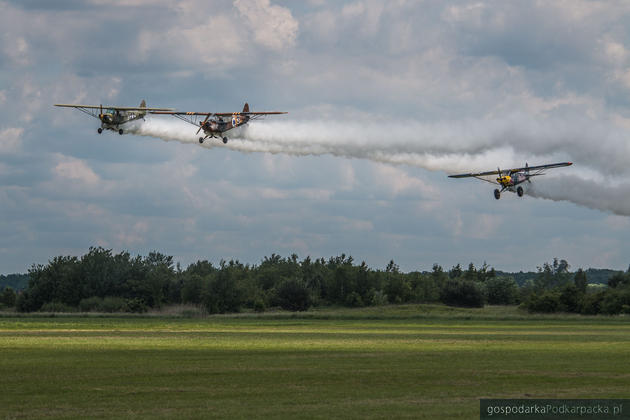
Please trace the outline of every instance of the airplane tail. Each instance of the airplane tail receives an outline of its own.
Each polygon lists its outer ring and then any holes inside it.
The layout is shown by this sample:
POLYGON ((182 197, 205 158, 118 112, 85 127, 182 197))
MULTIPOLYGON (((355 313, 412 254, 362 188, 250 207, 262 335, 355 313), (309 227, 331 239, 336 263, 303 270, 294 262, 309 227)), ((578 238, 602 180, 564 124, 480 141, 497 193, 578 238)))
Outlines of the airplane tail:
MULTIPOLYGON (((146 103, 144 99, 143 99, 140 104, 139 108, 146 108, 146 103)), ((144 111, 140 111, 140 117, 142 118, 146 115, 146 111, 142 110, 144 111)))
POLYGON ((248 103, 245 103, 245 104, 242 111, 243 113, 247 113, 251 111, 249 111, 249 107, 248 103))

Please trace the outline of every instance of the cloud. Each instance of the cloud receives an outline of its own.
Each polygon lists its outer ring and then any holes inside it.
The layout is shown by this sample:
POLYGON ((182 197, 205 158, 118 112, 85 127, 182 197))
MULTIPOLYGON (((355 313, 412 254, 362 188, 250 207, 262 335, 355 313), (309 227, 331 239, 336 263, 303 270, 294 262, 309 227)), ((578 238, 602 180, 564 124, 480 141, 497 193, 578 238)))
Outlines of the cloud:
POLYGON ((299 25, 298 21, 294 19, 290 10, 281 6, 271 5, 269 0, 234 0, 234 6, 245 19, 249 27, 253 32, 255 42, 274 51, 279 51, 294 46, 296 41, 299 25))
POLYGON ((54 174, 61 179, 68 180, 84 186, 95 187, 101 182, 100 178, 84 161, 68 156, 58 154, 57 157, 58 162, 53 169, 54 174))
POLYGON ((613 214, 626 212, 630 119, 629 5, 577 0, 524 3, 485 1, 426 2, 361 0, 292 2, 241 0, 186 0, 168 4, 157 0, 77 1, 0 1, 0 75, 7 84, 0 89, 0 178, 0 194, 6 209, 0 248, 11 250, 0 261, 16 271, 63 251, 79 253, 95 243, 145 252, 145 246, 171 253, 186 263, 195 258, 239 258, 252 263, 271 252, 302 252, 321 257, 347 251, 375 266, 393 257, 405 270, 486 260, 502 268, 529 269, 541 264, 563 243, 590 237, 607 256, 597 261, 591 247, 576 245, 569 254, 577 265, 600 261, 626 269, 624 253, 609 252, 628 241, 628 228, 613 214), (260 110, 287 110, 291 114, 251 125, 240 133, 231 133, 228 145, 209 141, 199 148, 195 128, 175 120, 148 118, 135 135, 94 134, 97 122, 75 111, 52 108, 52 103, 75 102, 135 105, 143 98, 151 105, 198 111, 239 110, 245 100, 260 110), (566 203, 508 195, 497 202, 486 184, 446 178, 447 173, 573 160, 574 166, 553 171, 534 181, 532 194, 604 210, 600 212, 566 203), (188 143, 158 142, 148 136, 188 143), (21 133, 3 131, 20 127, 21 133))
POLYGON ((22 137, 24 129, 20 127, 13 127, 0 130, 0 154, 12 154, 17 152, 21 150, 22 144, 22 137))

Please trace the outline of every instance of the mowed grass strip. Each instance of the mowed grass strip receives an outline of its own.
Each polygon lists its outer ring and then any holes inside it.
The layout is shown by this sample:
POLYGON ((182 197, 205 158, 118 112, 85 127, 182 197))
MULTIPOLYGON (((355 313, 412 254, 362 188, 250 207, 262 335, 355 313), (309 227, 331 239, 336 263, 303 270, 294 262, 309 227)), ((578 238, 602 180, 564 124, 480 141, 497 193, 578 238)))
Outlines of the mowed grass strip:
POLYGON ((611 318, 590 319, 582 325, 574 320, 498 321, 473 320, 337 319, 209 318, 205 319, 115 318, 0 318, 0 418, 326 418, 478 418, 479 398, 630 398, 630 325, 611 318))

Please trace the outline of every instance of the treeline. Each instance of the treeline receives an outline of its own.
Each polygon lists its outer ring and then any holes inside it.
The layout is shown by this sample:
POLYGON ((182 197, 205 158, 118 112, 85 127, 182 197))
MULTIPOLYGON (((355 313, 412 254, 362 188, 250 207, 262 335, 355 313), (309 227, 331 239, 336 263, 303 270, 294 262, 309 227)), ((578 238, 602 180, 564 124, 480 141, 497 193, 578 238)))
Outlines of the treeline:
POLYGON ((465 270, 459 264, 446 271, 436 263, 430 272, 403 273, 392 260, 384 270, 370 268, 363 262, 357 265, 352 257, 343 255, 326 259, 299 259, 295 254, 286 258, 275 254, 264 258, 258 265, 246 265, 234 260, 220 262, 217 266, 207 261, 197 261, 184 269, 173 263, 173 257, 152 251, 147 257, 132 256, 127 252, 116 253, 98 246, 81 257, 62 256, 53 258, 45 265, 35 265, 28 271, 29 280, 27 289, 17 294, 9 287, 0 294, 0 307, 15 307, 19 312, 50 311, 142 312, 167 305, 184 303, 199 305, 209 313, 229 313, 243 310, 264 311, 270 308, 281 308, 293 311, 302 311, 314 306, 334 305, 356 307, 403 303, 442 303, 455 306, 481 307, 486 304, 499 305, 519 304, 533 312, 572 311, 582 313, 611 313, 630 312, 630 273, 620 273, 609 287, 596 291, 589 290, 585 272, 579 270, 574 276, 568 272, 569 265, 564 260, 542 265, 535 279, 520 287, 510 276, 499 276, 490 266, 475 267, 471 262, 465 270))
POLYGON ((538 274, 533 281, 529 281, 521 288, 522 306, 531 312, 551 313, 558 312, 568 312, 589 315, 599 314, 614 315, 623 313, 630 314, 630 269, 626 272, 617 272, 608 279, 607 287, 588 287, 587 272, 580 269, 574 274, 569 273, 569 266, 567 261, 554 259, 552 264, 546 263, 538 269, 538 274))

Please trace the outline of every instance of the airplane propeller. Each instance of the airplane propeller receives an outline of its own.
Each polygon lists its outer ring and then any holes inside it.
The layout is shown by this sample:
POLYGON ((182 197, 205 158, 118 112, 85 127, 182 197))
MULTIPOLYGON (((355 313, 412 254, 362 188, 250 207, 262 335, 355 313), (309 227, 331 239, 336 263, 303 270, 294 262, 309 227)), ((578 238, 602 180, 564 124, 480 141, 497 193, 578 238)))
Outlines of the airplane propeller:
POLYGON ((101 103, 100 106, 100 112, 99 117, 102 121, 103 117, 103 108, 101 103))
POLYGON ((208 120, 210 116, 210 114, 208 114, 203 122, 201 123, 199 128, 196 134, 198 134, 201 130, 205 124, 208 120))

